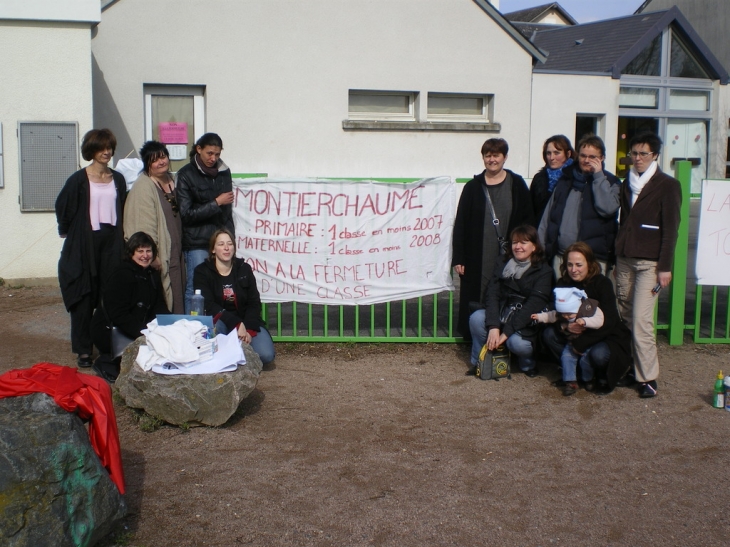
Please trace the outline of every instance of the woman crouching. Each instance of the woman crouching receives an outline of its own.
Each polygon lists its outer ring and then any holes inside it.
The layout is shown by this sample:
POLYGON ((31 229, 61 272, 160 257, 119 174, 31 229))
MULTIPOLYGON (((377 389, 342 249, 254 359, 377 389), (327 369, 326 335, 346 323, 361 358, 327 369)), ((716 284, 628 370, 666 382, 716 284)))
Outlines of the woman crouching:
POLYGON ((517 357, 519 368, 530 377, 536 376, 537 372, 534 354, 538 331, 530 315, 541 311, 550 303, 552 284, 552 270, 545 261, 543 248, 539 241, 536 229, 528 224, 514 228, 510 235, 511 245, 506 254, 498 259, 491 279, 486 290, 484 309, 478 310, 470 316, 469 324, 472 337, 471 365, 466 375, 475 374, 480 352, 485 342, 489 350, 494 350, 506 343, 508 349, 517 357))
POLYGON ((150 266, 157 256, 157 246, 151 237, 142 231, 133 234, 125 244, 125 258, 110 276, 102 296, 102 302, 95 312, 92 322, 92 336, 94 345, 100 350, 100 356, 93 365, 96 373, 112 383, 119 373, 119 357, 113 349, 112 338, 112 327, 116 327, 119 333, 131 341, 141 336, 141 330, 159 314, 169 314, 159 271, 150 266))
POLYGON ((231 232, 225 229, 219 229, 212 234, 209 245, 209 258, 195 268, 193 284, 195 290, 200 290, 204 298, 206 314, 213 316, 217 334, 227 334, 236 328, 239 340, 250 345, 259 356, 264 365, 274 360, 275 353, 272 339, 260 315, 261 302, 252 268, 242 259, 235 256, 235 243, 231 232))

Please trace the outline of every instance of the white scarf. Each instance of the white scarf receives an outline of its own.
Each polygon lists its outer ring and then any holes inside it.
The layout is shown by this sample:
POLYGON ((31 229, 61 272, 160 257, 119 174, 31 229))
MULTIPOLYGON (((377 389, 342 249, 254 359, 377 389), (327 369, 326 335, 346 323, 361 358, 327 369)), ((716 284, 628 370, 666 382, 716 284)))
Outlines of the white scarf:
POLYGON ((640 175, 632 165, 629 175, 629 184, 632 192, 631 205, 634 205, 639 195, 644 187, 657 171, 658 165, 656 161, 653 161, 643 174, 640 175))

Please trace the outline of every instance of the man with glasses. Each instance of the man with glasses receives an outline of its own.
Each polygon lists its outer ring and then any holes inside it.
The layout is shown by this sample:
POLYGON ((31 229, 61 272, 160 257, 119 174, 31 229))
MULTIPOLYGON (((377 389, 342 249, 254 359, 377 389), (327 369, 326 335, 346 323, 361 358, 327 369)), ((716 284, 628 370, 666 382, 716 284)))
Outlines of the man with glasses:
POLYGON ((538 234, 545 249, 547 259, 551 260, 556 277, 560 277, 560 266, 564 249, 578 241, 583 241, 591 247, 604 273, 613 261, 619 203, 620 180, 604 168, 605 146, 602 140, 593 134, 582 139, 578 145, 578 162, 564 168, 561 176, 546 207, 539 225, 538 234))
POLYGON ((616 243, 616 286, 620 315, 632 332, 635 375, 639 384, 639 394, 643 399, 656 396, 659 365, 654 334, 654 309, 658 292, 669 284, 672 278, 671 272, 680 219, 681 189, 679 182, 661 171, 656 163, 663 142, 654 133, 643 133, 632 138, 630 142, 630 153, 633 163, 627 180, 622 186, 620 195, 621 215, 620 227, 616 243))

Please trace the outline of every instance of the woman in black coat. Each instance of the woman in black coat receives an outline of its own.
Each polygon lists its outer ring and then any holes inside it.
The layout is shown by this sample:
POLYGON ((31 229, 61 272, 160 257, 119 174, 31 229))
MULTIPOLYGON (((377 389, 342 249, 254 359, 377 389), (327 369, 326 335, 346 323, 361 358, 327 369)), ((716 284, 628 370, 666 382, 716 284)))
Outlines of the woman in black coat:
MULTIPOLYGON (((561 266, 561 276, 556 285, 560 287, 575 287, 585 291, 588 298, 596 300, 604 316, 603 326, 598 329, 587 329, 573 322, 568 328, 570 332, 581 335, 572 341, 574 351, 588 361, 589 368, 593 369, 594 376, 593 381, 586 384, 587 389, 594 389, 600 393, 608 393, 616 387, 617 383, 628 371, 631 365, 631 333, 621 319, 618 311, 616 298, 611 281, 601 273, 601 268, 589 245, 584 242, 577 242, 566 248, 561 266)), ((543 340, 558 359, 567 343, 567 337, 554 325, 550 325, 543 333, 543 340)))
POLYGON ((472 303, 477 305, 482 301, 495 263, 499 261, 500 245, 486 197, 488 191, 496 213, 501 237, 506 241, 513 228, 522 224, 530 224, 534 221, 529 189, 521 176, 504 168, 509 147, 504 139, 494 138, 486 141, 481 150, 485 170, 465 185, 458 204, 453 233, 453 246, 452 265, 460 278, 459 314, 457 328, 465 339, 470 339, 469 319, 472 303))
POLYGON ((509 236, 511 244, 507 254, 497 262, 487 289, 483 309, 475 311, 470 317, 469 323, 472 339, 471 365, 466 375, 475 374, 480 352, 485 343, 490 351, 504 345, 517 357, 519 368, 532 378, 537 374, 536 362, 533 356, 539 331, 530 316, 546 308, 550 300, 553 279, 552 270, 544 260, 544 252, 534 227, 529 225, 523 225, 514 229, 509 236))
POLYGON ((82 158, 92 163, 70 176, 56 199, 55 206, 59 236, 65 239, 58 265, 58 278, 65 307, 70 314, 72 351, 78 355, 77 363, 79 367, 90 367, 92 363, 91 355, 93 350, 91 331, 92 316, 109 277, 121 260, 123 243, 123 212, 126 195, 126 184, 124 176, 108 167, 116 147, 116 137, 107 129, 87 131, 83 139, 81 147, 82 158))
POLYGON ((543 146, 543 158, 546 164, 534 177, 531 182, 530 191, 534 213, 535 226, 538 227, 546 206, 558 181, 563 174, 562 169, 572 164, 576 155, 569 139, 563 135, 554 135, 547 139, 543 146))
POLYGON ((119 373, 119 362, 113 354, 111 328, 115 327, 128 339, 133 340, 141 336, 141 331, 159 314, 169 313, 166 302, 159 271, 150 266, 157 256, 157 247, 153 239, 145 232, 137 232, 130 237, 125 246, 125 258, 112 274, 103 293, 102 300, 94 315, 92 322, 92 334, 94 343, 102 355, 94 365, 96 372, 112 382, 119 373))
POLYGON ((200 290, 205 302, 205 313, 212 316, 218 334, 227 334, 235 329, 241 342, 249 344, 259 356, 264 365, 275 359, 273 341, 261 317, 261 302, 252 268, 242 259, 235 256, 235 244, 233 236, 228 230, 219 229, 211 236, 209 247, 209 258, 194 269, 194 290, 200 290))

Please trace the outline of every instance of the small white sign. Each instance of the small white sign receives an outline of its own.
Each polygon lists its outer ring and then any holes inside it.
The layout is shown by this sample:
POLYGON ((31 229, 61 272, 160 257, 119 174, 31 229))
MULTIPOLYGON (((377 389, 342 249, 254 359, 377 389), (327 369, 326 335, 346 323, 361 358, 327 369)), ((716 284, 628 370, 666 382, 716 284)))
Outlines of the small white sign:
POLYGON ((730 286, 730 180, 704 180, 702 184, 702 192, 700 212, 696 269, 698 279, 697 284, 702 285, 730 286))

